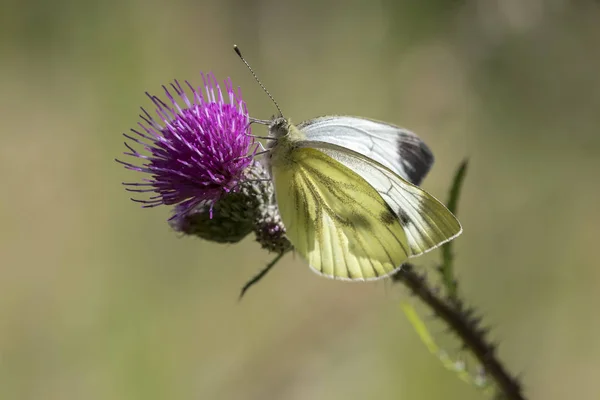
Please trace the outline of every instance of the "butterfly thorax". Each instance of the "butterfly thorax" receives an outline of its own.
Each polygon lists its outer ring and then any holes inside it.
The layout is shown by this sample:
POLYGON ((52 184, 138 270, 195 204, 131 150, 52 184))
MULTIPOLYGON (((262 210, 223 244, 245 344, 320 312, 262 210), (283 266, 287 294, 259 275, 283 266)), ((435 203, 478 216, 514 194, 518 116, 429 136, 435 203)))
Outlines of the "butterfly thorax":
POLYGON ((269 163, 271 167, 276 167, 289 164, 290 153, 297 147, 298 143, 306 138, 304 134, 294 125, 287 119, 283 117, 278 117, 273 119, 272 123, 269 126, 269 136, 276 139, 271 141, 268 145, 268 149, 270 150, 269 159, 269 163))

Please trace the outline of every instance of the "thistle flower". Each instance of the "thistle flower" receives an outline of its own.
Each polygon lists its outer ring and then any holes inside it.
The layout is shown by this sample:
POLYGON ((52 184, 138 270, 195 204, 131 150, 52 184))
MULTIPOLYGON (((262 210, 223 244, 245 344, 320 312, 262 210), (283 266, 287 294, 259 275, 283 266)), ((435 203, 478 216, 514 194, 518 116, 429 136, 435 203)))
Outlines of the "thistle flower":
POLYGON ((282 253, 290 250, 291 246, 274 200, 274 189, 268 173, 259 161, 255 161, 244 172, 244 180, 240 183, 238 191, 229 193, 223 196, 214 205, 214 210, 211 214, 210 205, 200 205, 187 212, 178 212, 181 206, 175 206, 175 217, 169 221, 173 229, 186 235, 193 235, 203 239, 221 243, 237 243, 254 230, 256 240, 265 249, 271 252, 282 253))
POLYGON ((254 159, 257 147, 251 134, 250 118, 239 89, 234 91, 231 79, 225 80, 227 103, 213 74, 203 75, 204 92, 185 82, 192 95, 190 100, 178 80, 171 84, 171 91, 163 86, 169 105, 156 96, 146 93, 156 107, 157 121, 143 107, 139 129, 131 129, 133 135, 123 134, 126 138, 143 148, 149 154, 142 154, 125 141, 128 151, 123 154, 142 160, 141 166, 117 160, 128 169, 151 174, 140 182, 124 183, 130 192, 151 194, 147 199, 131 199, 148 207, 163 205, 174 206, 169 222, 173 229, 181 233, 220 243, 236 243, 254 230, 257 242, 270 251, 282 253, 291 249, 275 203, 273 187, 268 174, 260 162, 254 159))
POLYGON ((127 139, 143 147, 150 155, 142 154, 125 142, 129 152, 123 153, 143 160, 142 166, 116 160, 131 170, 148 173, 152 176, 137 183, 125 183, 128 191, 153 194, 146 199, 131 199, 148 207, 161 205, 179 205, 173 218, 183 215, 200 205, 208 205, 211 218, 214 204, 225 194, 235 190, 242 179, 244 170, 251 165, 256 148, 252 149, 254 142, 251 133, 247 108, 239 89, 235 92, 230 78, 224 82, 229 102, 225 102, 221 88, 211 72, 203 77, 205 95, 186 81, 192 95, 190 100, 178 80, 171 84, 172 92, 163 86, 169 105, 156 96, 146 93, 156 107, 157 121, 144 108, 138 125, 141 129, 131 129, 133 135, 123 134, 127 139))

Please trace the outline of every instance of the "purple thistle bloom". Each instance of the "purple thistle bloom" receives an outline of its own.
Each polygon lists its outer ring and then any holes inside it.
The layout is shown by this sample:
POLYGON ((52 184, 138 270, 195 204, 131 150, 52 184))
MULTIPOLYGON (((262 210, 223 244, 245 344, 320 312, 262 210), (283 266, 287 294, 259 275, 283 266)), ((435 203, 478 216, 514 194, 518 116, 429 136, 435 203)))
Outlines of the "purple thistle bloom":
POLYGON ((170 104, 165 103, 157 97, 146 93, 156 107, 159 123, 144 109, 138 124, 141 130, 130 129, 135 135, 123 134, 126 138, 142 146, 149 154, 141 154, 125 142, 129 152, 123 153, 144 160, 141 166, 117 160, 128 169, 151 174, 151 178, 143 179, 141 183, 125 183, 128 191, 142 193, 155 193, 147 199, 131 199, 137 202, 143 203, 143 207, 154 207, 160 205, 179 205, 173 218, 185 214, 199 205, 210 205, 212 219, 212 205, 225 194, 236 190, 243 177, 244 170, 251 165, 256 149, 252 149, 255 140, 250 136, 249 116, 239 88, 235 93, 230 78, 224 81, 229 103, 225 102, 220 87, 213 74, 203 75, 205 97, 201 88, 195 89, 185 81, 192 93, 192 100, 186 95, 178 80, 171 84, 173 94, 163 85, 165 94, 170 104), (178 104, 177 96, 183 105, 178 104))

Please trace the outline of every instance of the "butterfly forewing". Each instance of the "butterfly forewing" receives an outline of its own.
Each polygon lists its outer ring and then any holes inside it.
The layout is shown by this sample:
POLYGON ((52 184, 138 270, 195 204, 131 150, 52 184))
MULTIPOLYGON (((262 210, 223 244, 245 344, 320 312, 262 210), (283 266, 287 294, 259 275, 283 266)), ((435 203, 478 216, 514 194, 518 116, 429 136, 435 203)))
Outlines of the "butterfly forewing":
POLYGON ((363 118, 347 116, 326 116, 313 119, 302 123, 298 127, 305 135, 307 140, 334 144, 354 151, 364 156, 372 159, 387 167, 406 180, 414 184, 418 185, 429 171, 434 161, 433 154, 421 139, 413 133, 405 129, 386 123, 363 118))

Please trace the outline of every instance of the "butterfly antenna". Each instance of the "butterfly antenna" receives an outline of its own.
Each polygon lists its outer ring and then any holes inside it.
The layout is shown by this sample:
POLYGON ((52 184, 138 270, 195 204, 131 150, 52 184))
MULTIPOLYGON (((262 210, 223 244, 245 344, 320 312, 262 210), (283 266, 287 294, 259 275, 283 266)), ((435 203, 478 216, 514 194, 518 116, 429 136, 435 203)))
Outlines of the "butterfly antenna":
POLYGON ((254 71, 249 64, 244 58, 238 46, 234 44, 234 49, 237 54, 243 62, 247 67, 257 82, 263 90, 268 96, 274 104, 277 109, 278 110, 280 115, 283 116, 283 114, 278 104, 270 93, 265 87, 259 79, 254 71))

